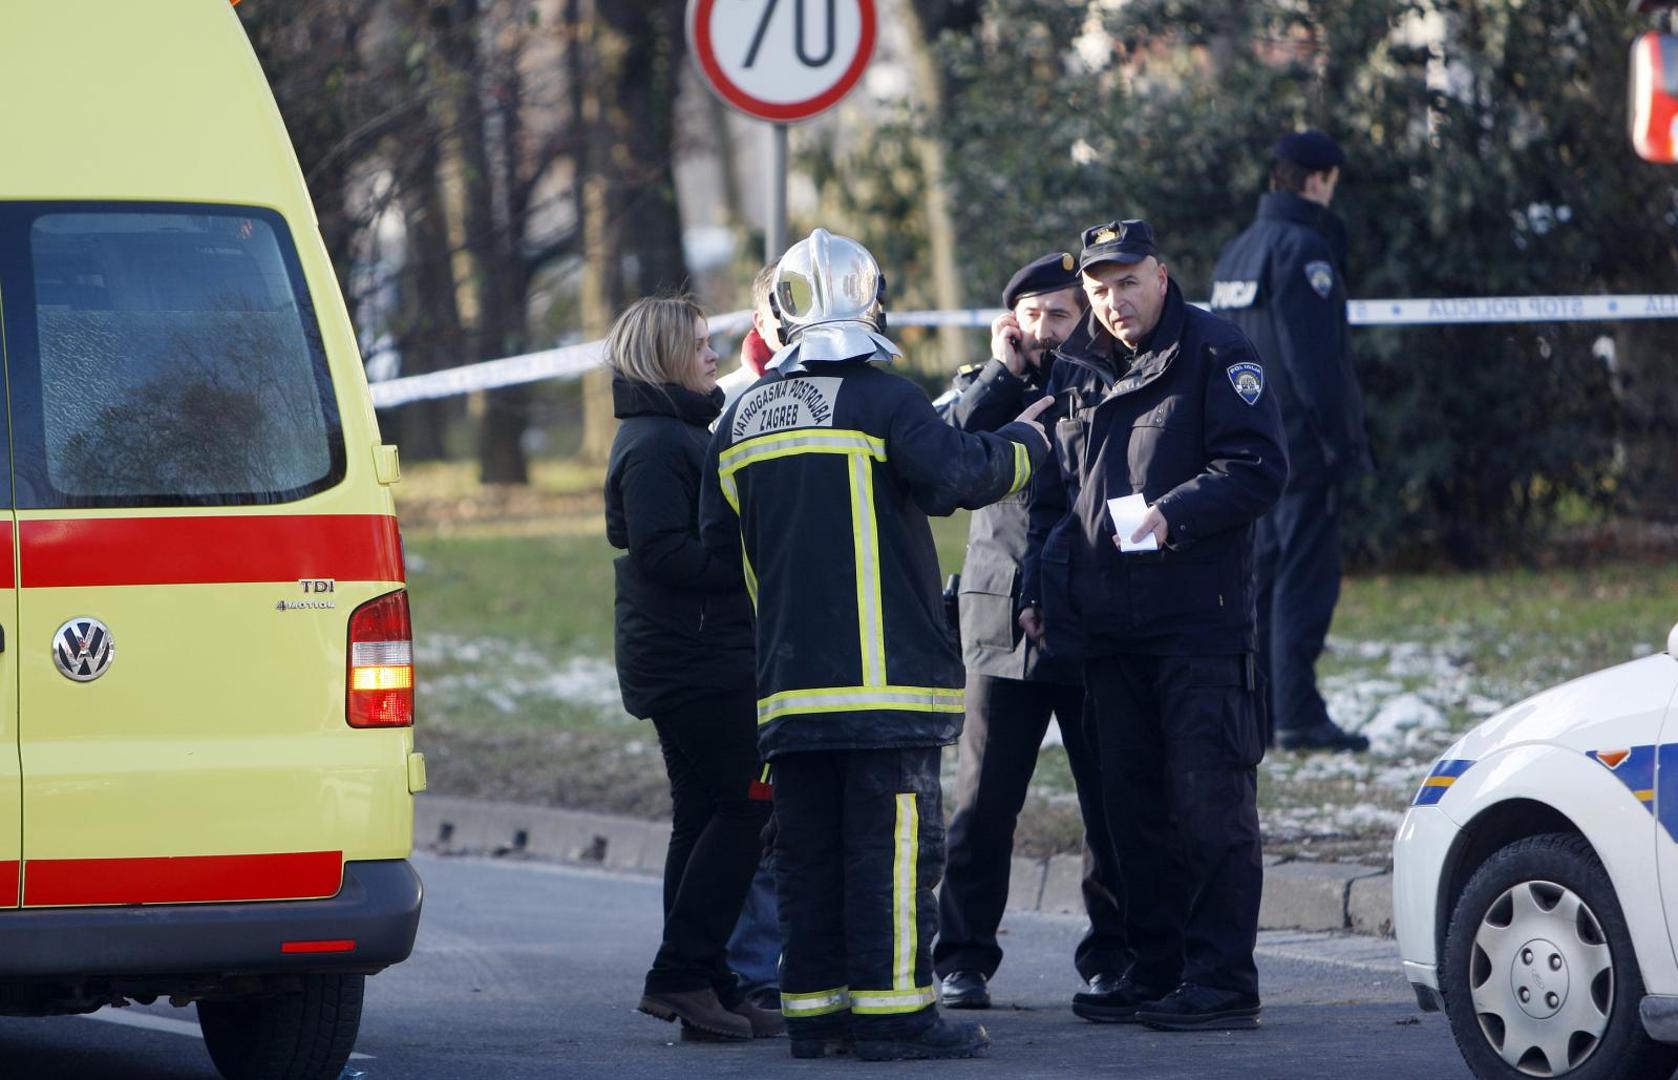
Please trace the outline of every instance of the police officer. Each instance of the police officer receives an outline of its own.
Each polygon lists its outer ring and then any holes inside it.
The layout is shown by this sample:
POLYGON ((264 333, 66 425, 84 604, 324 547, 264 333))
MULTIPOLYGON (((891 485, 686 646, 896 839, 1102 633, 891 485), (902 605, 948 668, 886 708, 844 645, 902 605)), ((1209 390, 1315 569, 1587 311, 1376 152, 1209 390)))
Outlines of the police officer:
POLYGON ((1322 651, 1341 587, 1340 510, 1344 483, 1371 469, 1361 393, 1353 364, 1347 315, 1344 229, 1329 209, 1345 160, 1342 150, 1322 131, 1312 130, 1285 135, 1277 144, 1271 170, 1271 190, 1261 198, 1256 220, 1223 250, 1216 267, 1211 307, 1241 326, 1267 364, 1271 390, 1282 411, 1291 468, 1287 489, 1275 508, 1258 524, 1258 650, 1268 678, 1269 714, 1282 748, 1366 751, 1367 737, 1342 730, 1330 717, 1316 683, 1314 666, 1322 651))
MULTIPOLYGON (((939 934, 932 953, 945 1008, 985 1008, 991 1004, 988 986, 1003 958, 997 935, 1008 894, 1014 831, 1051 714, 1056 719, 1075 782, 1087 834, 1082 891, 1091 926, 1075 951, 1075 966, 1095 991, 1118 980, 1131 961, 1115 891, 1119 877, 1100 798, 1098 764, 1084 735, 1082 677, 1077 664, 1053 661, 1016 624, 1017 579, 1026 541, 1026 492, 1020 492, 972 514, 960 591, 961 640, 967 680, 956 810, 949 827, 948 862, 940 895, 939 934)), ((969 432, 994 430, 1042 395, 1056 348, 1077 325, 1086 310, 1074 256, 1056 251, 1019 268, 1002 292, 1005 312, 993 322, 990 360, 961 369, 939 408, 952 424, 969 432)), ((1101 1020, 1099 1002, 1087 1003, 1080 993, 1073 1010, 1101 1020)))
POLYGON ((724 413, 710 444, 701 497, 702 534, 709 549, 738 558, 757 609, 756 637, 759 747, 775 769, 775 868, 782 934, 781 1001, 795 1057, 822 1056, 840 1039, 854 1038, 857 1055, 869 1060, 974 1056, 989 1043, 978 1024, 947 1024, 938 1016, 929 949, 937 920, 932 896, 944 863, 939 748, 956 740, 963 715, 962 668, 944 619, 934 544, 926 516, 981 506, 1024 488, 1048 445, 1032 409, 994 434, 966 434, 943 423, 919 388, 877 366, 900 354, 884 333, 884 281, 872 256, 854 241, 818 229, 782 256, 774 294, 784 345, 761 380, 724 413))
POLYGON ((1079 263, 1092 313, 1059 350, 1049 390, 1065 396, 1068 415, 1054 424, 1056 467, 1044 467, 1033 490, 1020 623, 1059 655, 1083 656, 1089 725, 1098 743, 1108 824, 1118 849, 1135 963, 1108 999, 1111 1018, 1182 1030, 1256 1027, 1260 1008, 1253 955, 1262 877, 1255 768, 1263 753, 1261 706, 1254 663, 1253 524, 1279 497, 1288 474, 1280 416, 1255 349, 1234 325, 1188 305, 1160 258, 1151 227, 1128 219, 1086 229, 1079 263), (1145 512, 1109 502, 1140 495, 1145 512))

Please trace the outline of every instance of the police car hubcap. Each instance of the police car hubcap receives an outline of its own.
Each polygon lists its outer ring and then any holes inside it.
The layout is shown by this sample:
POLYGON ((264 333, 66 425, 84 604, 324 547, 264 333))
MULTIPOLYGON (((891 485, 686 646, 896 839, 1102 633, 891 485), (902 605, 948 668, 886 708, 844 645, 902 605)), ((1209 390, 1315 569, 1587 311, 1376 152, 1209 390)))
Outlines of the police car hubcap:
POLYGON ((1605 935, 1593 912, 1576 893, 1552 882, 1532 881, 1513 886, 1490 905, 1478 928, 1470 960, 1469 989, 1480 1026, 1489 1043, 1508 1064, 1527 1076, 1559 1076, 1578 1068, 1595 1050, 1607 1027, 1613 996, 1612 960, 1605 935))
POLYGON ((87 617, 78 617, 65 622, 54 634, 52 651, 55 664, 60 672, 73 681, 88 682, 98 678, 106 672, 114 658, 114 643, 108 627, 99 620, 87 617))

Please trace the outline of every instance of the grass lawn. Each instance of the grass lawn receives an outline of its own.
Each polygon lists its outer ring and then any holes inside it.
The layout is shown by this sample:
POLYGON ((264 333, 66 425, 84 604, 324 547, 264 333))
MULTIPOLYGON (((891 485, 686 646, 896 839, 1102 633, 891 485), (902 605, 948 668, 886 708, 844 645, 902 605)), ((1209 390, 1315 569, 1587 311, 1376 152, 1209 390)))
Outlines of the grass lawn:
MULTIPOLYGON (((419 660, 418 741, 430 759, 432 786, 440 792, 658 816, 669 812, 664 769, 651 726, 623 714, 611 666, 613 551, 603 537, 598 473, 568 465, 545 465, 529 490, 482 491, 464 466, 426 466, 410 470, 399 490, 419 660)), ((1402 810, 1430 762, 1461 732, 1506 704, 1567 678, 1659 650, 1678 611, 1678 565, 1627 561, 1548 570, 1363 576, 1348 580, 1319 676, 1334 718, 1369 734, 1376 746, 1369 756, 1271 754, 1261 769, 1261 806, 1268 848, 1327 857, 1383 858, 1402 810)), ((1017 841, 1023 853, 1075 849, 1081 832, 1064 753, 1053 744, 1044 749, 1017 841)), ((945 571, 960 568, 966 515, 934 523, 945 571)), ((946 755, 946 775, 953 778, 954 749, 946 755)))

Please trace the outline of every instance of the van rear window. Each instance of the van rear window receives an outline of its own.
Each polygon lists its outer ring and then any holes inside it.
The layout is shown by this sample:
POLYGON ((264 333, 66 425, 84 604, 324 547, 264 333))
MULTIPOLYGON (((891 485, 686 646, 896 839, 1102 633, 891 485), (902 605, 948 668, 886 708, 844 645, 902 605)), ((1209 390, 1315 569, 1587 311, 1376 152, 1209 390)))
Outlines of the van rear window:
MULTIPOLYGON (((13 370, 14 449, 20 506, 205 505, 288 501, 328 487, 343 477, 342 435, 318 329, 284 220, 269 211, 222 207, 165 209, 156 204, 78 204, 32 214, 26 232, 34 296, 28 306, 34 347, 13 370)), ((15 349, 19 336, 7 327, 8 345, 15 349)), ((7 317, 18 307, 8 298, 7 317)))

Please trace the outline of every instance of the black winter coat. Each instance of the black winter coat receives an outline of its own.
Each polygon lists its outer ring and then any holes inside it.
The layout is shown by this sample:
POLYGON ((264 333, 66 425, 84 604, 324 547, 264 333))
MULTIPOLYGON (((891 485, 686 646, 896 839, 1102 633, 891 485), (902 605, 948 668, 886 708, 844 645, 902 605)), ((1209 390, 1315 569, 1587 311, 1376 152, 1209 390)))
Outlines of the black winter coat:
POLYGON ((721 410, 721 391, 705 397, 676 385, 655 386, 617 378, 613 382, 614 414, 622 421, 611 450, 605 488, 607 540, 628 554, 616 558, 615 655, 624 706, 633 715, 646 718, 707 696, 750 689, 754 676, 751 609, 737 566, 708 553, 700 543, 697 520, 701 470, 710 424, 721 410))
POLYGON ((1008 425, 995 434, 966 434, 945 425, 917 385, 865 362, 835 362, 790 376, 772 370, 733 404, 718 423, 704 469, 701 518, 704 543, 714 554, 735 559, 756 599, 759 748, 767 759, 783 752, 933 746, 954 742, 963 726, 965 672, 945 621, 936 553, 927 517, 980 506, 1022 489, 1045 454, 1042 438, 1024 425, 1008 425))
POLYGON ((1291 192, 1277 191, 1262 196, 1256 221, 1224 248, 1216 266, 1211 307, 1240 327, 1256 347, 1283 417, 1289 453, 1291 487, 1305 487, 1349 478, 1371 470, 1362 396, 1353 361, 1348 321, 1343 229, 1328 209, 1291 192))
POLYGON ((1231 655, 1254 649, 1253 523, 1276 502, 1286 482, 1288 468, 1280 415, 1250 341, 1229 322, 1188 305, 1172 280, 1157 328, 1134 355, 1109 335, 1092 312, 1058 351, 1048 392, 1074 391, 1077 401, 1072 417, 1056 421, 1054 439, 1058 467, 1042 468, 1033 486, 1021 602, 1042 606, 1051 652, 1063 658, 1135 653, 1158 655, 1231 655), (1162 510, 1170 527, 1165 547, 1157 552, 1121 553, 1106 502, 1137 492, 1162 510))
MULTIPOLYGON (((1026 552, 1029 491, 1023 490, 972 512, 959 592, 962 661, 969 672, 997 678, 1079 684, 1082 676, 1075 666, 1052 659, 1023 633, 1017 621, 1021 561, 1026 552)), ((995 358, 960 369, 953 383, 954 396, 939 399, 939 411, 951 425, 968 432, 993 431, 1012 421, 1026 407, 1041 398, 1043 372, 1031 367, 1024 378, 1015 376, 995 358)))

